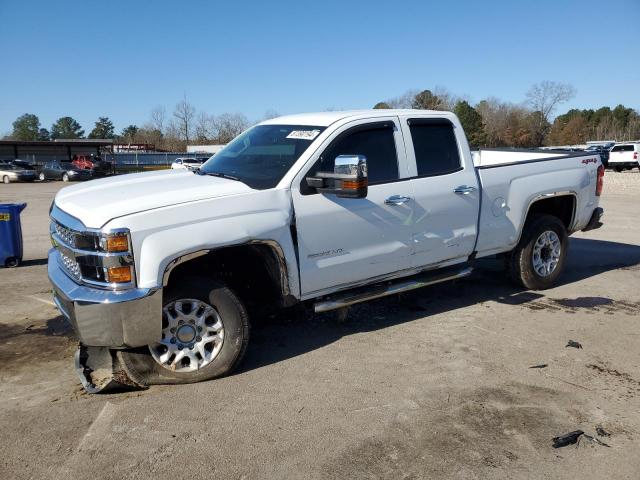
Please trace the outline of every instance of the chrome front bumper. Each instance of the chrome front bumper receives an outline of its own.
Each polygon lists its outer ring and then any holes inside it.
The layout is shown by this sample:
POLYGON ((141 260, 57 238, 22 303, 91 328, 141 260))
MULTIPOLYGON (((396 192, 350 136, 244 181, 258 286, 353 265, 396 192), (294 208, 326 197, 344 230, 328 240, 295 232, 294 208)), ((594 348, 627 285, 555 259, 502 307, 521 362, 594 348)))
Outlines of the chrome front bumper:
POLYGON ((54 249, 50 249, 48 257, 48 275, 53 287, 54 301, 60 311, 72 325, 81 343, 88 346, 104 346, 114 348, 122 348, 143 346, 155 343, 161 339, 162 319, 162 289, 142 289, 138 288, 116 291, 88 287, 76 283, 65 273, 60 265, 59 253, 54 249))

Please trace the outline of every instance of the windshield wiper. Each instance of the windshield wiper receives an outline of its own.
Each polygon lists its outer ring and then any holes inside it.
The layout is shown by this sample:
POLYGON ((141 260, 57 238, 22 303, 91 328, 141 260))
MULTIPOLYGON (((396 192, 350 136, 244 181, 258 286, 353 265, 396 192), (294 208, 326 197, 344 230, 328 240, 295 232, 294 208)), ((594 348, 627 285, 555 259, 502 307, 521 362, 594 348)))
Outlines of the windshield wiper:
POLYGON ((200 170, 199 169, 198 174, 203 175, 216 176, 214 177, 224 178, 236 181, 241 181, 240 178, 224 173, 220 172, 204 172, 200 170))

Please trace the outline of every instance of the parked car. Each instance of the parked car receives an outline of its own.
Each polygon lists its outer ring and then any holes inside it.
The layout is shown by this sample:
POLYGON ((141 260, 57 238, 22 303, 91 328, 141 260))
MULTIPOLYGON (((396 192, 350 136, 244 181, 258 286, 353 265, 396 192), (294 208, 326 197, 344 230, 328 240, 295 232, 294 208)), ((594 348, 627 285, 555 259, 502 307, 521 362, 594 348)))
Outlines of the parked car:
POLYGON ((585 149, 586 152, 591 153, 595 153, 599 154, 602 162, 606 169, 608 167, 609 153, 610 148, 605 145, 591 145, 585 149))
POLYGON ((7 184, 13 182, 29 182, 35 180, 35 171, 31 169, 27 169, 23 167, 8 163, 2 163, 0 166, 0 178, 3 183, 7 184))
POLYGON ((33 164, 25 160, 19 159, 14 159, 11 163, 15 166, 21 167, 22 169, 27 170, 34 170, 35 172, 35 168, 33 164))
POLYGON ((45 164, 37 176, 41 181, 50 180, 60 180, 67 182, 72 180, 75 181, 89 180, 93 178, 92 170, 86 169, 81 169, 70 163, 63 164, 62 162, 53 161, 45 164))
POLYGON ((605 171, 597 154, 481 149, 473 160, 460 121, 453 113, 415 110, 374 110, 295 115, 268 120, 244 132, 205 164, 196 175, 189 172, 151 172, 92 182, 91 186, 60 190, 52 206, 50 229, 55 247, 49 252, 48 273, 60 312, 70 319, 82 344, 78 371, 85 387, 92 390, 91 370, 118 368, 138 384, 193 382, 229 374, 240 362, 249 342, 249 312, 304 304, 319 312, 470 275, 475 259, 502 254, 507 260, 509 276, 522 288, 537 290, 553 287, 564 270, 570 234, 600 227, 603 210, 598 206, 605 171))
POLYGON ((99 157, 92 155, 74 155, 71 162, 75 166, 80 169, 86 169, 91 170, 94 177, 99 176, 105 176, 112 173, 112 167, 111 163, 103 160, 99 157))
POLYGON ((639 155, 640 149, 640 142, 626 142, 622 143, 618 143, 613 146, 609 153, 609 167, 619 172, 627 169, 638 168, 640 169, 639 155))
POLYGON ((208 158, 178 158, 171 164, 171 169, 183 169, 185 168, 191 170, 195 170, 200 168, 208 158))

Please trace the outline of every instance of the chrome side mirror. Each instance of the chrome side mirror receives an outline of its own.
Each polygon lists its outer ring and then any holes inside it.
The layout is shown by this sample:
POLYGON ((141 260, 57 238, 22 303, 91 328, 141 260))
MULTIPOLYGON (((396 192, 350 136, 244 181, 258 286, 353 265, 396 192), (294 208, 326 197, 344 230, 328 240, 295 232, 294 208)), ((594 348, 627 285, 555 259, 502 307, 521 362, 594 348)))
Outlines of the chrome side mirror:
POLYGON ((315 177, 307 177, 307 183, 311 187, 322 193, 332 193, 339 197, 346 198, 364 198, 367 196, 368 184, 367 161, 365 156, 361 155, 340 155, 334 159, 334 172, 317 172, 315 177))

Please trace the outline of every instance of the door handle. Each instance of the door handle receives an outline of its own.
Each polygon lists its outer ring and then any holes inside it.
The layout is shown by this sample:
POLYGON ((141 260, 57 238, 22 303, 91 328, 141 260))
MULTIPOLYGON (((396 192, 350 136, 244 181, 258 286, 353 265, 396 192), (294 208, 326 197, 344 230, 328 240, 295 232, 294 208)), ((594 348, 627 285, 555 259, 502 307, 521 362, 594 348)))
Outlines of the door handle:
POLYGON ((411 198, 407 196, 397 195, 393 195, 385 199, 385 204, 390 205, 401 205, 409 201, 411 198))
POLYGON ((459 195, 467 195, 476 191, 476 187, 464 185, 460 186, 459 186, 454 189, 454 192, 459 195))

